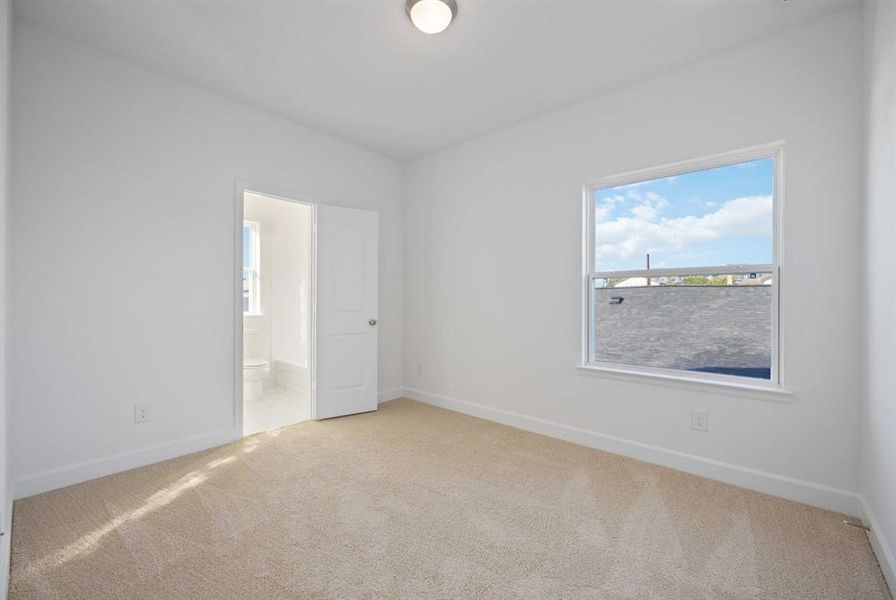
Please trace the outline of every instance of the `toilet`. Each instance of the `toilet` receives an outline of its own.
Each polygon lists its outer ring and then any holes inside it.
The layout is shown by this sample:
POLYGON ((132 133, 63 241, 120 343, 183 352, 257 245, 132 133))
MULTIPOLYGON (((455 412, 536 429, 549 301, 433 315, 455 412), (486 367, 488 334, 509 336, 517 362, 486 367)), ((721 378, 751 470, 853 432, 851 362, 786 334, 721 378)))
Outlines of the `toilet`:
POLYGON ((257 400, 261 397, 263 390, 263 383, 270 372, 270 361, 259 358, 245 358, 243 362, 243 384, 244 402, 252 402, 257 400))

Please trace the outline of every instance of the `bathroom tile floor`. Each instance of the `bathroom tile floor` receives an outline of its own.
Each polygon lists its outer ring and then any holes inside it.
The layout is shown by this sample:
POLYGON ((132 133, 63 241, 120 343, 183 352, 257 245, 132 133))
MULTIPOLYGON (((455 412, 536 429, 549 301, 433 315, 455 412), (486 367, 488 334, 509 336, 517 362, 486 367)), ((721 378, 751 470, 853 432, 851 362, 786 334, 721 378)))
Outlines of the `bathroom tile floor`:
POLYGON ((243 422, 245 435, 250 435, 290 425, 310 419, 310 394, 304 393, 278 386, 264 391, 262 395, 258 400, 244 403, 244 411, 243 422))

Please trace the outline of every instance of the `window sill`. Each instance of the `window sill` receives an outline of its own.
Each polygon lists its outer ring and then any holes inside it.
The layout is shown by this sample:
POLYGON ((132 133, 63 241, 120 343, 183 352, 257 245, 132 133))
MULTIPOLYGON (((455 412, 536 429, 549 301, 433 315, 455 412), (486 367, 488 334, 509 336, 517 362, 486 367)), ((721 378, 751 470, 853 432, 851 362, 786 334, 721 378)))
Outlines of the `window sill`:
POLYGON ((242 317, 260 317, 264 316, 264 314, 260 312, 254 313, 244 312, 242 317))
POLYGON ((747 396, 770 402, 787 403, 792 402, 793 392, 778 385, 709 379, 681 374, 649 372, 631 368, 595 365, 581 364, 576 367, 579 372, 608 377, 626 379, 643 383, 663 384, 667 382, 677 386, 687 387, 706 392, 716 391, 723 393, 733 393, 740 396, 747 396))

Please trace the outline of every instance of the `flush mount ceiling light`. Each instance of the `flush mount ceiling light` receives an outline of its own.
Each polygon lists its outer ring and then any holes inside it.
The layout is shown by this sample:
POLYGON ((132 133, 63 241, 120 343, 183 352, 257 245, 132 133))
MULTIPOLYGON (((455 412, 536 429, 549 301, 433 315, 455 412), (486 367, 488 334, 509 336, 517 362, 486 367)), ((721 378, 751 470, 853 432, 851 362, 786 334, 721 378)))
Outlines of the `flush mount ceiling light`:
POLYGON ((450 24, 457 13, 457 5, 455 0, 406 0, 405 5, 406 11, 414 25, 421 31, 428 34, 435 34, 444 31, 450 24))

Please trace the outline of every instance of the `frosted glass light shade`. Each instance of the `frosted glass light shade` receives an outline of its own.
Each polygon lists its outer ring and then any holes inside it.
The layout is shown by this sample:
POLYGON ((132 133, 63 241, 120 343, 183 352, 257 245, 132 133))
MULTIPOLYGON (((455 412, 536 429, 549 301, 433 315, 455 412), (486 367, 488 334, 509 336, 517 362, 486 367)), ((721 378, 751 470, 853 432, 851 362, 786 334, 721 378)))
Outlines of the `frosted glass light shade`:
POLYGON ((455 0, 406 0, 406 11, 414 25, 421 31, 428 34, 435 34, 444 31, 451 23, 457 12, 457 6, 455 0))

